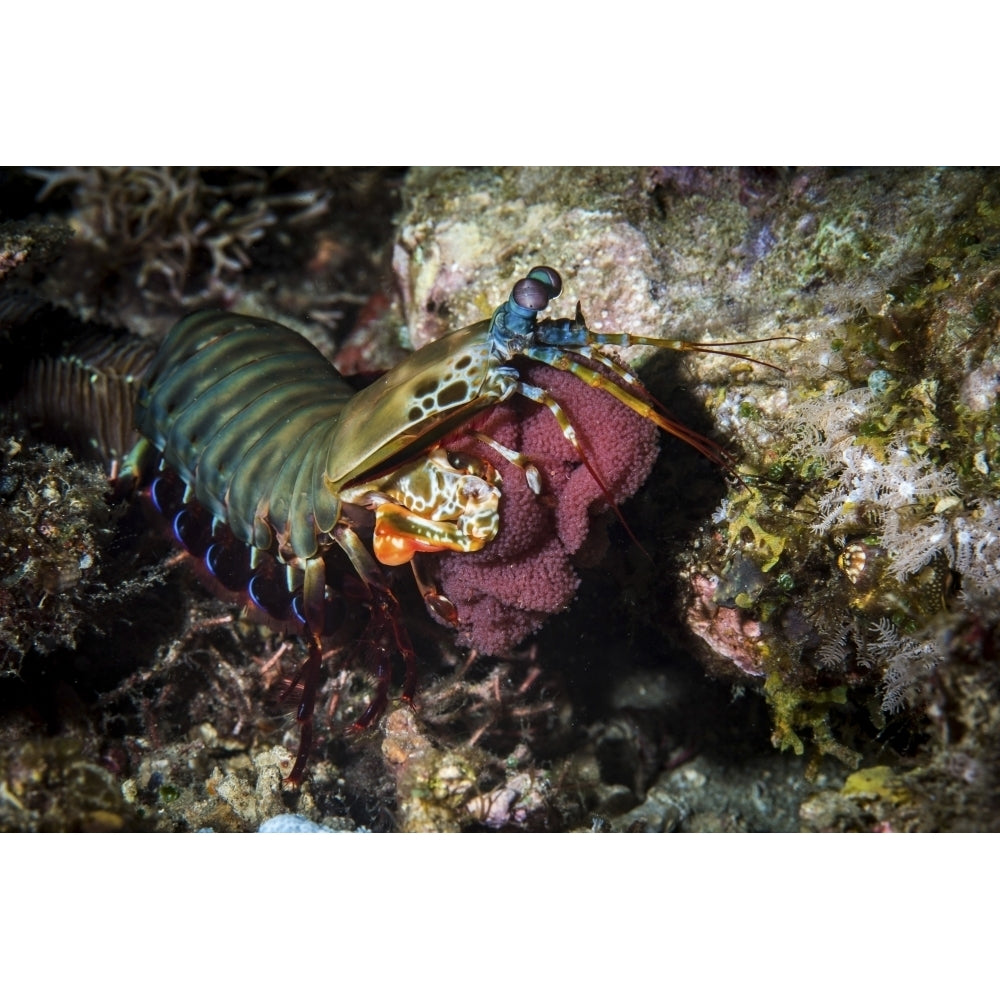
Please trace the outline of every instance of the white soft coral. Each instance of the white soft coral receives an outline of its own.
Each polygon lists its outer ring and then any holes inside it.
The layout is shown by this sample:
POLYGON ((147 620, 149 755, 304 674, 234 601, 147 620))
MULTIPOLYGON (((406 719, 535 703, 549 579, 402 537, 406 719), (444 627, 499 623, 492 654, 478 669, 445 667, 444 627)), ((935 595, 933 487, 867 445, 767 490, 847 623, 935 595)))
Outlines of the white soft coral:
POLYGON ((868 388, 859 388, 836 394, 827 394, 799 402, 793 407, 790 418, 797 440, 792 449, 796 454, 818 457, 827 465, 838 462, 842 448, 854 437, 854 429, 866 417, 874 396, 868 388))
MULTIPOLYGON (((818 500, 819 519, 812 527, 816 533, 825 533, 854 523, 862 506, 869 518, 887 525, 889 535, 899 536, 883 539, 884 543, 891 552, 894 544, 903 544, 909 531, 899 531, 899 512, 920 503, 938 502, 959 492, 957 477, 948 466, 938 467, 925 458, 914 458, 905 447, 890 447, 887 462, 879 461, 865 445, 852 444, 843 449, 841 456, 842 471, 836 486, 818 500)), ((926 540, 930 540, 933 531, 925 535, 926 540)), ((917 565, 928 562, 929 556, 917 565)))
POLYGON ((882 710, 889 713, 900 710, 906 704, 915 701, 917 687, 928 678, 942 658, 942 652, 934 638, 918 638, 902 635, 888 619, 882 619, 870 626, 873 635, 865 650, 865 659, 883 663, 882 685, 883 691, 882 710))
POLYGON ((962 577, 963 592, 971 599, 995 597, 1000 591, 1000 501, 986 501, 975 511, 956 517, 953 523, 953 541, 952 566, 962 577))

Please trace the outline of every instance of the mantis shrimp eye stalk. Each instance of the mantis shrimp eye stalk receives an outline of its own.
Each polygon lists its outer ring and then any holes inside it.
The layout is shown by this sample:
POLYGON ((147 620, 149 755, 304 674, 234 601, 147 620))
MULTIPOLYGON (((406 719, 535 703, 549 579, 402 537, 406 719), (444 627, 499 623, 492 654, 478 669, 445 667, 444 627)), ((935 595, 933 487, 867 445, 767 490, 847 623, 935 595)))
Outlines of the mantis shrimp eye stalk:
POLYGON ((556 271, 550 268, 536 268, 525 278, 516 283, 511 294, 511 298, 515 304, 523 309, 537 312, 547 307, 550 300, 558 296, 561 290, 561 279, 556 271))

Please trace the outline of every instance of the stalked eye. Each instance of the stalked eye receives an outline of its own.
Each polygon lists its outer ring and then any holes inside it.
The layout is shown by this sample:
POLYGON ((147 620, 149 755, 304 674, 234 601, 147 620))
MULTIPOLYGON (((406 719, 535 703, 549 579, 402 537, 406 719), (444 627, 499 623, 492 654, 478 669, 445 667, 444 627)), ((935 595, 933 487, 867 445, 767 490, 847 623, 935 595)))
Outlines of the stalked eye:
POLYGON ((284 620, 288 617, 289 609, 289 597, 286 587, 274 578, 258 573, 251 578, 247 588, 249 596, 255 605, 266 614, 278 620, 284 620))
POLYGON ((172 523, 172 529, 175 540, 190 553, 198 557, 202 556, 205 551, 207 539, 204 527, 195 515, 186 509, 182 509, 175 517, 172 523))
POLYGON ((559 273, 553 268, 546 266, 542 266, 531 269, 527 277, 530 280, 536 280, 550 286, 548 294, 548 300, 559 296, 562 289, 562 282, 559 273))
POLYGON ((543 310, 547 306, 551 293, 549 286, 545 282, 528 277, 518 281, 513 288, 512 295, 513 300, 518 306, 535 311, 543 310))

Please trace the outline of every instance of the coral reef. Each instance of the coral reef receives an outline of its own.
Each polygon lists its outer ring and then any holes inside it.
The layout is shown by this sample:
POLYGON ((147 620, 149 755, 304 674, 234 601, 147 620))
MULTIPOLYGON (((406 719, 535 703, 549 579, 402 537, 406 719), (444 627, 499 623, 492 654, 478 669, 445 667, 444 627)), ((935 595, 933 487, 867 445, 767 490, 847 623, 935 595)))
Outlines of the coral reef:
MULTIPOLYGON (((542 475, 559 484, 556 509, 540 508, 517 468, 477 438, 461 445, 501 467, 506 520, 519 526, 495 553, 438 559, 439 584, 475 626, 460 636, 474 652, 457 650, 454 634, 429 621, 403 572, 394 579, 423 669, 414 706, 394 705, 377 733, 348 731, 372 690, 346 648, 328 654, 311 775, 297 791, 280 784, 294 752, 282 744, 293 708, 280 697, 302 651, 240 622, 101 511, 99 471, 91 467, 83 509, 68 502, 84 485, 62 489, 54 517, 96 560, 60 592, 30 582, 22 561, 4 566, 6 676, 0 679, 0 821, 5 829, 38 829, 47 810, 59 829, 251 830, 289 812, 331 829, 750 830, 995 830, 1000 822, 996 607, 1000 553, 1000 173, 983 170, 538 169, 416 170, 401 175, 202 171, 182 176, 197 198, 164 213, 158 193, 131 205, 115 172, 52 181, 47 197, 0 224, 0 336, 39 354, 75 349, 97 318, 155 337, 193 300, 211 299, 295 325, 358 371, 393 363, 399 351, 481 318, 509 292, 511 278, 542 262, 558 267, 594 329, 703 341, 759 340, 730 356, 614 348, 671 413, 728 447, 738 480, 669 439, 643 488, 645 453, 623 459, 636 483, 613 485, 629 532, 601 508, 605 501, 571 451, 542 475), (130 237, 145 211, 164 263, 177 274, 188 251, 192 269, 173 282, 130 237), (296 220, 296 202, 269 198, 315 191, 317 214, 296 220), (98 220, 102 203, 123 238, 121 258, 98 220), (521 649, 509 650, 556 607, 565 607, 521 649), (583 544, 583 513, 599 516, 595 539, 583 544), (44 618, 40 644, 17 614, 44 618)), ((73 483, 81 468, 5 426, 4 491, 22 508, 46 473, 17 474, 19 457, 50 464, 60 482, 73 483)), ((505 404, 483 421, 484 432, 527 455, 562 447, 552 420, 505 404)), ((19 514, 11 530, 29 536, 38 521, 19 514)), ((0 174, 0 212, 15 186, 0 174)), ((566 376, 547 371, 555 394, 566 376)))

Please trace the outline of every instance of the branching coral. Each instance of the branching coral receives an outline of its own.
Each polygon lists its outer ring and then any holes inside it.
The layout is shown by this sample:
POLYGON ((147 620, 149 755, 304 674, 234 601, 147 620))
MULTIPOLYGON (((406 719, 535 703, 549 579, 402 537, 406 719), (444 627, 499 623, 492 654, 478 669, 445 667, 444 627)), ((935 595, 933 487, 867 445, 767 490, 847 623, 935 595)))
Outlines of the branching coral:
MULTIPOLYGON (((57 195, 70 198, 75 238, 60 264, 49 273, 44 294, 88 320, 100 319, 131 327, 136 332, 148 322, 160 325, 159 315, 208 305, 231 306, 249 291, 248 275, 265 240, 289 242, 288 232, 313 233, 327 218, 331 194, 326 185, 308 186, 319 177, 304 174, 289 178, 287 172, 258 169, 218 169, 187 167, 74 167, 29 172, 44 182, 38 199, 51 202, 57 195)), ((325 288, 312 287, 307 305, 328 309, 331 303, 325 288)))
MULTIPOLYGON (((176 304, 190 308, 224 295, 233 277, 251 265, 248 252, 277 221, 275 198, 267 195, 263 175, 247 172, 244 182, 219 186, 200 168, 93 167, 34 172, 46 182, 38 197, 43 200, 60 187, 71 186, 76 212, 72 220, 79 239, 104 259, 108 270, 118 273, 137 267, 136 284, 150 298, 164 297, 176 304)), ((309 193, 299 198, 300 209, 318 213, 326 208, 319 193, 309 193)))

